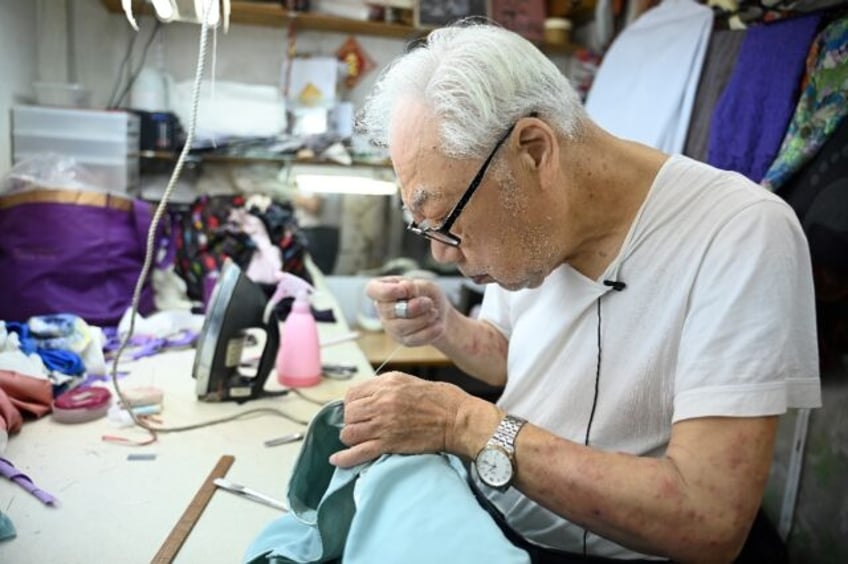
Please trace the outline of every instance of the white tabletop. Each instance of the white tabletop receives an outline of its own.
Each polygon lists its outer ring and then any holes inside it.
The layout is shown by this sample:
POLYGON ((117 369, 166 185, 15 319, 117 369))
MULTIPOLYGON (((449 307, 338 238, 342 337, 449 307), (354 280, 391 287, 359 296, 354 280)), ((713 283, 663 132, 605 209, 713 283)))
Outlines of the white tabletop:
MULTIPOLYGON (((128 446, 102 441, 105 434, 144 438, 148 435, 139 429, 120 429, 105 419, 79 424, 58 424, 50 416, 25 424, 21 432, 10 440, 5 456, 41 488, 57 497, 60 505, 50 508, 12 482, 0 478, 0 508, 14 523, 18 538, 0 543, 0 562, 7 564, 38 562, 85 563, 150 562, 223 454, 236 458, 227 475, 229 479, 284 501, 288 480, 300 443, 265 448, 263 441, 306 428, 271 414, 184 432, 161 434, 151 446, 128 446), (154 460, 128 460, 128 454, 155 453, 154 460)), ((127 364, 132 374, 120 380, 120 386, 149 385, 165 389, 163 424, 169 426, 192 424, 259 407, 276 407, 302 419, 309 419, 320 407, 293 394, 243 403, 203 403, 196 399, 195 380, 191 377, 194 349, 157 355, 127 364)), ((277 510, 218 489, 177 555, 175 562, 239 563, 249 543, 279 514, 277 510)), ((354 364, 359 370, 352 382, 373 376, 371 367, 354 340, 322 348, 322 362, 354 364)), ((322 402, 341 397, 352 381, 325 381, 301 393, 322 402)), ((345 334, 349 330, 342 324, 318 323, 323 341, 345 334)), ((279 388, 272 372, 267 388, 279 388)))

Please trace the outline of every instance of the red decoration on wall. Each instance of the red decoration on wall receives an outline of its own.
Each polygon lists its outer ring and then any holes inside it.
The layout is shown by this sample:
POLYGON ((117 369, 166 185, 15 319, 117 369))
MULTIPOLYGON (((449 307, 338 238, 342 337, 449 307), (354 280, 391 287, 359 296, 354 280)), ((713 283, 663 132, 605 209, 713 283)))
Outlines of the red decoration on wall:
POLYGON ((364 50, 357 40, 353 37, 349 37, 336 53, 337 59, 346 64, 347 72, 344 79, 344 83, 347 88, 353 88, 363 76, 375 68, 376 64, 364 50))

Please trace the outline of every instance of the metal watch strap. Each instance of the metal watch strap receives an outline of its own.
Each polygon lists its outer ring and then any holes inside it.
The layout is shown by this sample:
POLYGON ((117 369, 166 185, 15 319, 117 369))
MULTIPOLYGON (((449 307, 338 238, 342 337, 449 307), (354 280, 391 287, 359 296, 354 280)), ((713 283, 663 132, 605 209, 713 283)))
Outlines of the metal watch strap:
POLYGON ((495 444, 504 448, 512 455, 514 452, 514 444, 517 435, 526 422, 523 418, 507 414, 501 421, 494 434, 490 439, 489 444, 495 444))

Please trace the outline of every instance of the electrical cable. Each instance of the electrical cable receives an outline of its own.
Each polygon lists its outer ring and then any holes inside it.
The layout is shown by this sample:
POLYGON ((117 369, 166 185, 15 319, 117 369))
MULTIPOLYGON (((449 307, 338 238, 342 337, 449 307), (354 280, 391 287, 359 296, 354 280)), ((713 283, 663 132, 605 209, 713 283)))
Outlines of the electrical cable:
MULTIPOLYGON (((147 234, 145 259, 134 289, 131 305, 131 311, 129 328, 122 338, 113 360, 110 376, 113 385, 122 405, 129 406, 127 399, 120 388, 118 380, 118 367, 120 359, 134 332, 144 282, 147 278, 152 264, 156 240, 157 228, 189 153, 195 135, 200 93, 205 66, 209 26, 206 18, 209 2, 217 0, 207 0, 202 20, 197 63, 194 81, 189 123, 187 128, 186 139, 160 201, 155 211, 147 234)), ((149 432, 153 440, 146 443, 133 443, 123 441, 128 444, 148 444, 156 439, 156 433, 169 433, 186 431, 232 421, 253 415, 273 414, 303 425, 309 424, 277 408, 263 407, 248 410, 232 415, 193 424, 174 427, 151 426, 140 418, 131 408, 126 410, 135 425, 149 432)))
MULTIPOLYGON (((590 440, 590 432, 596 411, 599 393, 599 386, 601 369, 602 347, 602 331, 601 298, 604 296, 599 296, 597 300, 597 334, 596 338, 597 348, 597 358, 593 400, 584 440, 584 446, 589 446, 590 440)), ((589 530, 584 528, 582 543, 584 557, 588 557, 587 548, 587 541, 589 530)), ((619 291, 621 291, 612 284, 605 284, 614 288, 619 291)))
POLYGON ((141 56, 141 60, 122 91, 120 96, 109 109, 114 109, 120 106, 134 84, 143 69, 149 49, 153 41, 158 34, 163 24, 160 20, 156 20, 155 26, 143 48, 141 56))
POLYGON ((115 105, 115 96, 116 96, 124 77, 125 72, 133 50, 138 34, 131 31, 125 54, 122 60, 117 73, 117 77, 108 101, 106 108, 113 108, 115 105))

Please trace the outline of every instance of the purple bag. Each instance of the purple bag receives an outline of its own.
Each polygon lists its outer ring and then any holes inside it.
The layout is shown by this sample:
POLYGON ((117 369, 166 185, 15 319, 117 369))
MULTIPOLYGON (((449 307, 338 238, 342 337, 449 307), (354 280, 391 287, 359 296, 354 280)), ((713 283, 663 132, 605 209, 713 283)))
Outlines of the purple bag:
MULTIPOLYGON (((144 202, 110 194, 86 191, 39 189, 0 197, 0 320, 24 321, 32 316, 59 313, 74 313, 93 325, 105 326, 116 325, 131 302, 137 278, 142 269, 145 253, 145 241, 152 218, 151 207, 144 202)), ((145 315, 153 311, 153 290, 148 278, 141 296, 140 313, 145 315)))

